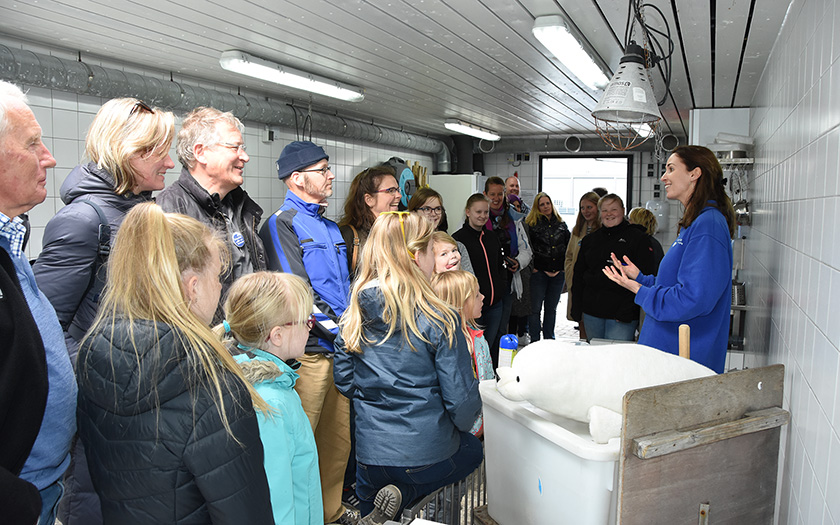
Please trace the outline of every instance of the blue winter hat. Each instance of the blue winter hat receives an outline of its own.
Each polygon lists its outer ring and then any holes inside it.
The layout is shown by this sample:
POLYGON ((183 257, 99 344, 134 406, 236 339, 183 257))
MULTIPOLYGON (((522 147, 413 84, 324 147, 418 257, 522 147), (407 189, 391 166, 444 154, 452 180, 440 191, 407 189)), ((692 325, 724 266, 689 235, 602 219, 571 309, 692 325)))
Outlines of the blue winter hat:
POLYGON ((330 159, 323 148, 309 141, 294 141, 284 147, 276 163, 278 172, 278 177, 282 180, 288 177, 294 172, 312 165, 324 159, 330 159))

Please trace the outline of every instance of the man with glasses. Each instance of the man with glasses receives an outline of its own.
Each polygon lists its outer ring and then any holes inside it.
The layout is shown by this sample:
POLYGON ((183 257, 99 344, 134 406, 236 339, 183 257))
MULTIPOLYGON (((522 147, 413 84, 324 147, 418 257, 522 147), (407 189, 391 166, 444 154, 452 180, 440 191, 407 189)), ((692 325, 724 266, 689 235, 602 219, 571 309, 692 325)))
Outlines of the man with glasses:
POLYGON ((266 252, 257 233, 263 210, 242 188, 244 166, 249 160, 243 140, 243 125, 232 113, 206 107, 198 107, 185 117, 178 135, 177 154, 183 167, 179 179, 157 196, 157 202, 166 212, 176 212, 195 218, 213 228, 223 236, 231 254, 230 267, 223 279, 220 302, 214 317, 214 324, 220 322, 223 317, 221 306, 232 283, 240 276, 266 269, 266 252))
POLYGON ((300 358, 299 378, 295 386, 314 432, 319 459, 325 523, 355 524, 359 517, 357 512, 345 508, 341 500, 344 476, 350 449, 349 420, 349 402, 335 387, 333 377, 334 340, 338 332, 338 320, 348 304, 350 283, 346 244, 336 223, 324 217, 335 177, 328 164, 329 157, 322 147, 308 141, 295 141, 285 146, 276 164, 280 181, 284 181, 288 189, 283 205, 261 228, 260 235, 268 251, 268 265, 271 270, 295 274, 308 281, 313 292, 316 322, 307 341, 306 354, 300 358))

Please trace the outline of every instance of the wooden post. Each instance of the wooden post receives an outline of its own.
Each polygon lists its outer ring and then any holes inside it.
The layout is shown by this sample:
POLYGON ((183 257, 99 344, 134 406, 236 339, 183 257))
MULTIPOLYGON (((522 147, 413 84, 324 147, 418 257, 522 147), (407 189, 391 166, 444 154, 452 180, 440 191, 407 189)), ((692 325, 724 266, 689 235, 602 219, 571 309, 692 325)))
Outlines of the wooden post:
POLYGON ((685 324, 681 324, 679 327, 679 356, 690 360, 690 329, 689 325, 685 324))

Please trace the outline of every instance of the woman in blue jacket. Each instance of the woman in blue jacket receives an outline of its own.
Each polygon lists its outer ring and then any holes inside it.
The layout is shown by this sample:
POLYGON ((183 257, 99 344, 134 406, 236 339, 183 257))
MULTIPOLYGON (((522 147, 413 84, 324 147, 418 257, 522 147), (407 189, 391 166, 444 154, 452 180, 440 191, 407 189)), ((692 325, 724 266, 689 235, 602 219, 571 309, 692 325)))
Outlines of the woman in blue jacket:
POLYGON ((428 282, 434 268, 434 252, 432 248, 432 224, 419 215, 402 212, 381 214, 373 225, 351 295, 350 304, 341 321, 341 334, 337 342, 334 372, 336 385, 354 404, 356 425, 357 489, 362 513, 371 512, 374 496, 380 488, 392 483, 402 492, 402 503, 409 504, 439 488, 464 478, 480 465, 483 453, 480 441, 469 432, 481 409, 477 380, 473 374, 470 355, 457 313, 436 296, 428 282))
POLYGON ((722 170, 713 152, 701 146, 680 146, 671 154, 661 179, 665 185, 667 197, 681 202, 686 209, 679 223, 679 235, 662 260, 656 276, 641 274, 636 266, 625 256, 623 266, 613 254, 613 265, 605 268, 604 273, 612 280, 636 294, 635 301, 647 313, 639 342, 674 354, 678 354, 678 326, 687 323, 691 329, 691 359, 705 365, 719 373, 723 372, 727 348, 731 299, 732 239, 735 233, 735 215, 730 199, 726 193, 722 170))

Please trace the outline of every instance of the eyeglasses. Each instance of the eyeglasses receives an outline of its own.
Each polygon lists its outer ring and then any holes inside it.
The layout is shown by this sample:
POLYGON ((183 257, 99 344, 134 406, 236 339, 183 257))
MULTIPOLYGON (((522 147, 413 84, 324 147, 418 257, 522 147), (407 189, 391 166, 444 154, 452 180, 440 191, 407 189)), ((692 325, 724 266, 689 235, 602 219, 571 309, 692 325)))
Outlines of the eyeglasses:
POLYGON ((246 153, 247 149, 245 145, 246 144, 236 143, 219 142, 217 144, 223 147, 238 151, 236 153, 240 152, 246 153))
POLYGON ((407 241, 405 231, 404 222, 404 218, 410 214, 410 212, 404 211, 388 211, 380 214, 380 217, 384 215, 397 215, 399 218, 401 230, 404 242, 406 246, 407 251, 411 259, 415 259, 415 255, 407 246, 407 241))
POLYGON ((140 110, 146 111, 151 114, 154 114, 154 111, 149 105, 142 101, 137 101, 134 105, 130 111, 129 116, 130 117, 140 110))
POLYGON ((313 169, 301 170, 295 170, 302 173, 307 172, 320 172, 322 176, 326 176, 326 173, 331 171, 331 166, 328 165, 322 168, 313 169))
POLYGON ((306 320, 298 322, 294 322, 286 323, 282 326, 294 326, 302 324, 306 325, 308 330, 312 329, 317 320, 314 314, 310 314, 310 315, 306 320))
POLYGON ((422 207, 418 207, 417 210, 422 212, 426 214, 430 214, 439 215, 443 212, 443 207, 439 206, 435 207, 423 206, 422 207))
POLYGON ((400 189, 397 187, 389 187, 391 188, 387 188, 379 190, 375 190, 375 193, 387 193, 387 194, 392 196, 395 194, 401 194, 400 189))

